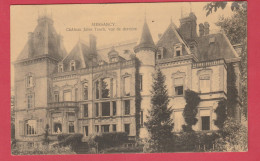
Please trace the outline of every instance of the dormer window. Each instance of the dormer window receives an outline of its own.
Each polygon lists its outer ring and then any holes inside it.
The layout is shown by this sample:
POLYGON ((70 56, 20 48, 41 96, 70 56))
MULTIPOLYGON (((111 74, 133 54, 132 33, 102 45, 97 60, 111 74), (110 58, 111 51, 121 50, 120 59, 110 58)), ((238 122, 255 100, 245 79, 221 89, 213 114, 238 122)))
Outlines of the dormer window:
POLYGON ((180 44, 176 45, 175 44, 174 51, 175 51, 174 56, 176 56, 177 57, 182 55, 182 45, 180 44))
POLYGON ((113 57, 112 59, 111 57, 111 61, 112 63, 117 62, 118 59, 115 57, 113 57))
POLYGON ((163 59, 165 49, 163 47, 159 47, 157 53, 157 59, 163 59))
POLYGON ((63 72, 63 64, 59 64, 58 67, 58 72, 63 72))
POLYGON ((70 63, 70 69, 71 71, 75 71, 76 70, 75 61, 73 59, 70 63))

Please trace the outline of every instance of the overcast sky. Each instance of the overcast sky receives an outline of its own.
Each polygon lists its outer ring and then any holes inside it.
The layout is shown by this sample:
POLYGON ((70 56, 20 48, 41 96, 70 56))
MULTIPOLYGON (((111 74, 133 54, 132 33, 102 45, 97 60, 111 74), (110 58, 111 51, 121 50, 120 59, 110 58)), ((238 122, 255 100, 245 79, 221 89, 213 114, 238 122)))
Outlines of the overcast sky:
POLYGON ((173 2, 169 3, 146 3, 102 4, 78 4, 70 5, 72 4, 56 5, 15 5, 11 6, 11 61, 15 61, 21 51, 26 43, 28 38, 28 33, 33 31, 37 24, 38 15, 43 15, 46 10, 48 15, 52 15, 54 22, 54 26, 57 32, 61 34, 64 38, 64 45, 68 54, 79 39, 79 38, 88 42, 88 34, 93 33, 97 38, 97 47, 122 41, 131 40, 140 37, 140 34, 144 20, 145 13, 154 41, 158 41, 158 34, 164 32, 170 23, 171 18, 174 23, 179 27, 179 20, 183 14, 183 16, 188 15, 191 9, 197 17, 197 24, 207 21, 209 22, 211 30, 218 30, 218 28, 213 24, 218 20, 219 16, 223 15, 226 17, 232 14, 230 7, 230 3, 224 10, 219 9, 217 12, 206 17, 206 12, 203 8, 207 2, 195 2, 191 3, 187 2, 173 2), (81 31, 68 31, 69 28, 79 28, 83 29, 85 27, 94 29, 91 23, 114 23, 116 28, 136 28, 136 31, 108 31, 106 26, 106 31, 89 31, 85 32, 81 31))

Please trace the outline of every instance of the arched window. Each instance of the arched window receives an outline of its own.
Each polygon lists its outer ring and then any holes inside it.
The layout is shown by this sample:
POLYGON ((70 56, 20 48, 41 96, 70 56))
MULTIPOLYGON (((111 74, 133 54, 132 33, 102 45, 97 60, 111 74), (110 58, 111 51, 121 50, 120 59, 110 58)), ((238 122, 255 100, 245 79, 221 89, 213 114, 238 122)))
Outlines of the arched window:
POLYGON ((126 76, 125 78, 124 76, 124 95, 126 96, 130 96, 130 91, 131 85, 130 87, 131 83, 130 85, 131 81, 130 83, 131 80, 130 79, 131 77, 130 76, 126 76))

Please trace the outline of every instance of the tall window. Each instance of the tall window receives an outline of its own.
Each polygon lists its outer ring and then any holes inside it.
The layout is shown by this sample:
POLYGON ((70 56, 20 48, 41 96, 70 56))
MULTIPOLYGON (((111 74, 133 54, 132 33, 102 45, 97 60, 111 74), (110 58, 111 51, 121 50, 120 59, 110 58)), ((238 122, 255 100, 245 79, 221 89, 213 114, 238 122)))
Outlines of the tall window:
POLYGON ((183 86, 183 78, 181 77, 179 78, 175 78, 174 81, 175 95, 183 95, 183 89, 184 91, 183 86))
POLYGON ((116 101, 111 102, 113 103, 113 116, 115 116, 117 112, 117 110, 116 101))
POLYGON ((98 133, 99 133, 99 125, 95 125, 95 132, 98 133))
POLYGON ((109 125, 101 125, 101 132, 109 132, 109 125))
POLYGON ((64 65, 60 64, 58 66, 58 72, 63 72, 63 66, 64 65))
POLYGON ((75 61, 71 61, 70 64, 70 70, 72 71, 76 70, 75 61))
POLYGON ((117 131, 117 127, 116 124, 113 124, 113 132, 116 132, 117 131))
POLYGON ((200 76, 199 80, 200 92, 203 93, 209 93, 210 91, 210 76, 208 75, 203 75, 201 76, 200 76))
POLYGON ((208 116, 203 116, 201 117, 202 125, 202 130, 210 130, 210 117, 208 116))
POLYGON ((74 127, 74 121, 69 121, 69 133, 74 133, 75 132, 74 127))
POLYGON ((33 81, 33 77, 34 76, 31 75, 27 76, 26 80, 27 78, 26 82, 27 80, 26 86, 29 87, 33 87, 34 82, 33 81))
POLYGON ((99 104, 97 102, 95 105, 95 114, 97 118, 99 115, 99 104))
POLYGON ((27 120, 25 124, 26 126, 26 135, 36 135, 37 133, 37 121, 35 120, 28 120, 28 122, 27 120))
POLYGON ((110 78, 105 78, 101 79, 101 86, 102 98, 110 98, 110 91, 111 93, 110 89, 111 87, 110 78))
POLYGON ((83 130, 84 136, 88 136, 88 132, 89 134, 88 130, 88 126, 84 126, 83 128, 84 132, 83 130))
POLYGON ((95 83, 95 90, 96 92, 95 91, 96 95, 96 99, 99 99, 99 82, 98 79, 95 83))
POLYGON ((88 104, 84 104, 83 107, 84 113, 84 117, 88 117, 88 104))
POLYGON ((125 100, 124 103, 125 115, 129 115, 130 113, 130 100, 125 100))
POLYGON ((130 84, 130 77, 128 76, 129 77, 125 77, 124 80, 124 95, 126 96, 130 96, 130 87, 131 89, 130 84))
POLYGON ((54 133, 58 134, 61 133, 62 133, 62 124, 60 123, 54 123, 54 133))
POLYGON ((59 102, 59 93, 58 92, 54 92, 54 100, 55 102, 59 102))
POLYGON ((143 75, 139 75, 140 89, 141 92, 143 89, 143 75))
POLYGON ((75 101, 78 101, 78 88, 75 88, 75 101))
POLYGON ((88 100, 88 84, 86 81, 83 85, 83 96, 84 100, 88 100))
POLYGON ((110 116, 110 102, 102 102, 102 116, 110 116))
POLYGON ((182 46, 180 45, 174 47, 175 53, 176 58, 177 57, 182 55, 182 46))
POLYGON ((33 108, 34 101, 33 98, 33 94, 29 94, 28 96, 27 94, 27 99, 28 109, 33 108))
POLYGON ((124 124, 124 129, 125 131, 129 136, 130 132, 130 124, 124 124))

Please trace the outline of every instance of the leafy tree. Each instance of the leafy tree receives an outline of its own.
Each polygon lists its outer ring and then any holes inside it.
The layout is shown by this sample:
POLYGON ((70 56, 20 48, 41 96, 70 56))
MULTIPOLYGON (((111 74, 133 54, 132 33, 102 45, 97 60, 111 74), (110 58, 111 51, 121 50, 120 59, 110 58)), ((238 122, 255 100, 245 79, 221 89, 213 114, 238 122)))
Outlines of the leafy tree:
MULTIPOLYGON (((213 12, 213 11, 216 12, 219 8, 223 9, 227 6, 228 2, 222 1, 220 2, 212 2, 206 3, 208 4, 204 6, 204 8, 207 12, 206 14, 207 16, 213 12)), ((247 9, 247 3, 242 1, 235 1, 231 3, 231 10, 233 11, 241 9, 247 9)))
POLYGON ((183 116, 186 123, 186 125, 182 125, 183 131, 186 132, 191 132, 193 131, 192 126, 196 124, 198 120, 196 117, 198 111, 197 107, 201 100, 197 93, 189 89, 185 91, 185 96, 186 104, 183 112, 183 116))
POLYGON ((168 107, 169 101, 168 93, 167 88, 165 84, 165 77, 161 71, 160 69, 157 69, 155 74, 153 77, 153 82, 151 94, 152 95, 151 102, 151 110, 148 110, 147 123, 146 121, 145 125, 149 133, 149 137, 145 146, 145 151, 150 152, 167 152, 172 151, 173 134, 172 133, 173 128, 174 124, 172 118, 171 120, 172 109, 168 107))
MULTIPOLYGON (((235 45, 236 44, 241 44, 241 51, 240 55, 241 59, 240 67, 241 75, 241 80, 242 92, 241 97, 243 108, 243 112, 246 117, 247 117, 247 2, 241 2, 243 1, 239 2, 232 2, 231 4, 231 8, 233 11, 233 15, 230 17, 226 18, 223 16, 221 16, 216 24, 218 26, 222 29, 229 39, 231 43, 231 44, 235 45)), ((227 6, 227 2, 209 2, 204 8, 207 12, 206 14, 208 15, 212 13, 212 11, 217 11, 219 7, 223 9, 227 6)))
POLYGON ((227 74, 228 72, 227 79, 227 113, 228 117, 234 117, 235 115, 238 102, 238 91, 236 85, 236 80, 237 78, 234 70, 234 66, 233 63, 229 63, 228 65, 227 63, 227 74))
POLYGON ((217 116, 217 118, 214 123, 215 123, 216 126, 220 129, 222 129, 224 125, 224 123, 227 119, 227 113, 226 100, 224 99, 218 102, 218 106, 215 110, 215 112, 217 116))

